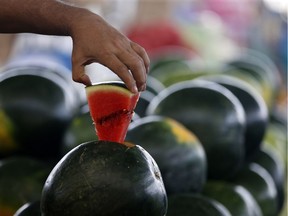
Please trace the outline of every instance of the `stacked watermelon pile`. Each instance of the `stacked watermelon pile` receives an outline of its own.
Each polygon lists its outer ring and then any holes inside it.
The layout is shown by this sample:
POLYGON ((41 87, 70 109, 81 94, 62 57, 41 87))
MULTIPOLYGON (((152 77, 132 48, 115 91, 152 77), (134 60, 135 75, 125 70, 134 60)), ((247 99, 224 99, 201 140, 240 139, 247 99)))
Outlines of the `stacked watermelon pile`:
MULTIPOLYGON (((149 152, 158 164, 162 174, 168 198, 168 216, 179 215, 264 215, 285 215, 287 211, 286 185, 287 181, 287 97, 284 79, 274 63, 268 56, 255 50, 241 48, 238 53, 231 58, 226 58, 215 64, 206 59, 201 59, 201 51, 197 52, 192 48, 175 40, 161 40, 167 43, 150 50, 149 37, 140 38, 146 32, 144 27, 138 36, 139 27, 130 36, 149 50, 151 58, 151 69, 149 75, 157 87, 162 85, 160 92, 147 90, 152 97, 148 99, 141 95, 135 111, 141 116, 130 124, 126 139, 142 146, 149 152)), ((162 38, 156 34, 151 43, 162 38)))
POLYGON ((78 92, 63 73, 59 74, 51 68, 43 67, 23 67, 11 68, 0 75, 0 215, 6 216, 19 215, 48 215, 92 215, 183 216, 187 215, 216 216, 278 216, 285 211, 287 200, 285 190, 287 158, 287 123, 282 111, 283 107, 281 80, 274 64, 267 56, 248 50, 231 60, 219 63, 217 68, 199 64, 199 56, 195 50, 179 40, 178 36, 174 35, 150 47, 158 49, 148 49, 151 59, 151 67, 147 82, 147 91, 134 95, 120 82, 108 82, 86 88, 88 103, 83 105, 78 92))
POLYGON ((139 94, 132 94, 122 82, 103 83, 86 88, 88 102, 83 105, 81 97, 82 92, 72 84, 70 73, 47 66, 26 65, 24 66, 10 67, 1 73, 0 80, 0 116, 1 120, 0 129, 0 215, 6 216, 19 215, 95 215, 165 215, 167 207, 167 197, 160 171, 155 161, 148 152, 139 145, 124 142, 128 127, 133 117, 135 107, 139 98, 139 94))
POLYGON ((40 197, 44 183, 55 163, 63 156, 62 149, 62 145, 66 132, 74 118, 78 115, 81 106, 80 93, 71 81, 70 72, 62 67, 31 65, 22 66, 8 67, 1 71, 0 78, 0 167, 0 215, 6 216, 13 215, 19 207, 27 203, 38 201, 40 197))
MULTIPOLYGON (((131 123, 127 136, 128 141, 136 142, 147 150, 154 157, 160 168, 168 195, 168 215, 193 215, 206 215, 201 211, 207 211, 201 208, 200 200, 205 199, 216 201, 225 206, 231 215, 279 215, 285 203, 285 187, 286 177, 285 168, 287 164, 286 156, 283 150, 287 148, 286 131, 287 125, 269 111, 263 98, 254 88, 238 78, 224 74, 207 74, 194 79, 178 82, 166 88, 153 98, 147 107, 145 116, 131 123), (169 123, 176 120, 181 129, 169 123), (183 144, 188 143, 194 143, 189 149, 183 144), (194 138, 194 142, 189 138, 192 134, 194 138), (172 133, 177 138, 170 138, 172 133), (173 209, 169 214, 169 208, 173 209)), ((227 215, 223 213, 216 215, 227 215)))

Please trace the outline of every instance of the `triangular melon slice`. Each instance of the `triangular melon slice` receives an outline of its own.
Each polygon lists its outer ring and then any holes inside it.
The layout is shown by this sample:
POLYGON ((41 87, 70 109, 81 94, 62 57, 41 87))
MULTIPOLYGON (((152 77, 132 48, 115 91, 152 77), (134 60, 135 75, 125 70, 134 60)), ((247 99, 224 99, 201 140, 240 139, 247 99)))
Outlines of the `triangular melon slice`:
POLYGON ((86 87, 86 93, 91 116, 95 127, 97 136, 99 140, 103 140, 116 142, 123 143, 125 139, 128 128, 133 116, 135 108, 139 98, 139 93, 135 94, 128 90, 123 82, 115 81, 105 82, 86 87))

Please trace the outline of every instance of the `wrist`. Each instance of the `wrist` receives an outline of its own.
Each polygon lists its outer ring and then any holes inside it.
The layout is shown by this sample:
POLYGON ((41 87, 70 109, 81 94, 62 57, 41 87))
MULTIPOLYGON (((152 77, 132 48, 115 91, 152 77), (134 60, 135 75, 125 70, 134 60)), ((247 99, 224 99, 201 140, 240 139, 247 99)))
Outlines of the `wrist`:
POLYGON ((77 11, 72 12, 73 16, 70 17, 69 22, 67 25, 67 34, 73 38, 77 37, 77 36, 80 32, 81 34, 88 29, 96 24, 96 26, 99 26, 101 22, 103 22, 101 17, 99 15, 95 14, 87 9, 83 8, 73 8, 77 11))

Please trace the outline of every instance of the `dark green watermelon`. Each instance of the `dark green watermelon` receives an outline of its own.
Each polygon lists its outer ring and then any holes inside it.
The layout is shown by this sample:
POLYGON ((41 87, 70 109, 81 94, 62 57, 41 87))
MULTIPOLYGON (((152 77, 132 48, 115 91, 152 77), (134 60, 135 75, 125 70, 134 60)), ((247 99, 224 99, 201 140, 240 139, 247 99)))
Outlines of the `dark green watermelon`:
POLYGON ((178 76, 179 74, 184 75, 192 74, 191 73, 192 71, 190 59, 180 57, 179 59, 176 55, 172 55, 172 53, 167 53, 171 56, 160 56, 159 58, 151 60, 151 65, 149 73, 149 76, 153 77, 162 83, 166 87, 170 85, 170 81, 174 76, 178 76))
POLYGON ((244 138, 246 126, 245 115, 243 107, 237 98, 229 90, 222 86, 213 82, 202 80, 192 80, 175 84, 164 90, 152 100, 147 110, 147 115, 160 115, 170 117, 181 123, 198 137, 204 148, 207 156, 208 164, 208 177, 215 179, 224 179, 229 178, 236 174, 242 166, 245 156, 245 149, 244 138))
POLYGON ((215 200, 204 195, 187 193, 183 194, 184 193, 178 193, 180 194, 176 194, 169 196, 168 195, 168 200, 169 204, 168 209, 167 216, 221 216, 232 216, 232 215, 226 207, 222 204, 215 200))
POLYGON ((153 93, 147 90, 141 93, 138 101, 134 111, 135 111, 136 114, 138 114, 138 116, 143 117, 147 114, 146 113, 147 108, 152 100, 155 96, 153 93))
POLYGON ((164 66, 169 64, 170 63, 178 63, 184 61, 189 61, 193 59, 195 59, 196 55, 195 54, 191 49, 179 46, 168 46, 170 45, 160 48, 157 53, 156 51, 153 55, 150 56, 151 63, 150 64, 150 71, 153 71, 164 66))
POLYGON ((232 181, 233 183, 241 185, 249 191, 255 199, 259 205, 262 211, 263 215, 268 216, 274 216, 278 214, 278 204, 277 191, 276 186, 270 174, 260 165, 253 162, 244 167, 232 181))
POLYGON ((258 204, 255 199, 248 190, 243 187, 239 185, 234 184, 222 181, 208 181, 203 190, 202 194, 206 196, 219 202, 225 206, 233 216, 262 216, 262 212, 258 204))
POLYGON ((153 98, 155 96, 161 92, 165 88, 163 84, 155 78, 149 75, 147 77, 146 90, 140 94, 139 99, 135 108, 134 112, 140 117, 144 117, 146 114, 146 110, 150 102, 153 98))
POLYGON ((158 116, 147 116, 135 121, 130 124, 126 139, 129 142, 136 143, 148 151, 157 163, 161 171, 165 187, 168 194, 190 192, 200 192, 205 184, 207 176, 207 163, 204 149, 197 137, 180 123, 170 118, 158 116))
POLYGON ((286 164, 288 164, 287 149, 288 148, 287 125, 277 122, 270 120, 268 124, 265 136, 263 141, 263 145, 268 147, 268 148, 272 147, 275 151, 279 158, 281 160, 286 164))
POLYGON ((270 57, 263 52, 260 52, 256 50, 246 48, 241 51, 238 56, 234 56, 236 57, 227 63, 230 65, 235 66, 241 68, 246 66, 247 68, 252 65, 258 67, 261 71, 263 76, 267 77, 275 94, 277 94, 281 85, 282 79, 281 81, 281 76, 280 72, 275 63, 270 57))
POLYGON ((40 206, 40 202, 41 201, 37 200, 36 201, 24 204, 24 205, 19 208, 13 216, 41 216, 40 206))
POLYGON ((55 157, 59 152, 63 136, 66 129, 75 115, 78 111, 78 101, 71 86, 57 75, 46 68, 36 67, 21 67, 8 70, 0 74, 0 118, 5 120, 0 122, 0 143, 1 155, 8 156, 16 153, 28 155, 40 158, 44 158, 55 157))
POLYGON ((267 146, 263 146, 258 153, 253 161, 257 164, 261 165, 264 169, 266 169, 271 176, 276 186, 277 191, 278 205, 278 211, 280 212, 282 209, 285 203, 285 187, 286 175, 284 162, 279 158, 276 152, 276 150, 271 147, 269 149, 267 146))
POLYGON ((82 107, 82 111, 78 115, 74 117, 71 123, 67 129, 64 136, 62 144, 61 152, 63 156, 71 150, 77 146, 85 142, 87 142, 93 140, 99 140, 95 131, 95 127, 91 118, 88 105, 82 107))
POLYGON ((0 162, 0 216, 13 216, 16 211, 23 205, 29 202, 33 202, 40 199, 43 186, 51 170, 51 166, 41 161, 32 158, 24 157, 9 157, 11 158, 2 159, 0 162))
POLYGON ((122 144, 113 142, 101 141, 93 141, 79 145, 64 156, 54 168, 47 179, 42 193, 41 204, 41 208, 42 216, 56 216, 54 215, 69 216, 89 216, 93 215, 102 216, 133 216, 165 216, 167 209, 167 197, 159 168, 153 158, 141 146, 130 144, 122 144))
POLYGON ((148 73, 147 77, 146 88, 147 92, 148 91, 155 95, 156 95, 162 91, 163 89, 164 91, 165 86, 157 79, 152 76, 151 77, 148 73))
POLYGON ((244 109, 246 118, 245 145, 245 156, 247 161, 251 161, 260 150, 262 141, 263 141, 269 119, 267 107, 264 100, 260 94, 252 87, 242 80, 234 77, 221 74, 216 75, 212 75, 202 76, 198 79, 202 79, 215 82, 223 86, 232 92, 238 99, 242 105, 244 109))
POLYGON ((279 72, 272 69, 269 65, 267 66, 266 62, 256 56, 250 56, 247 52, 247 55, 238 56, 231 60, 229 60, 223 70, 225 74, 231 75, 245 80, 246 82, 250 80, 245 78, 247 77, 254 79, 259 86, 259 92, 264 99, 269 110, 269 111, 273 110, 275 104, 275 100, 279 90, 280 85, 279 72))

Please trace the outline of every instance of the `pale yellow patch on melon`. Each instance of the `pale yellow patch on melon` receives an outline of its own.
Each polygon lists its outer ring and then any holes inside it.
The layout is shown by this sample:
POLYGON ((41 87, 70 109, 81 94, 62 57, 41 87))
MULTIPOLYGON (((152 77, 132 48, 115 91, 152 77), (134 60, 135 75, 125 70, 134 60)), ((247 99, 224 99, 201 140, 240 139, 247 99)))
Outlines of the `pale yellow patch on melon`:
POLYGON ((13 133, 13 124, 3 110, 0 110, 0 149, 4 151, 9 151, 13 150, 17 148, 17 145, 12 135, 13 133))
POLYGON ((172 132, 176 137, 178 142, 181 143, 199 143, 198 138, 189 130, 183 126, 183 125, 176 121, 172 119, 167 119, 167 123, 171 126, 172 132))

